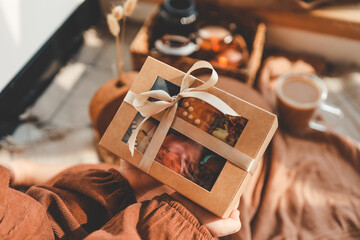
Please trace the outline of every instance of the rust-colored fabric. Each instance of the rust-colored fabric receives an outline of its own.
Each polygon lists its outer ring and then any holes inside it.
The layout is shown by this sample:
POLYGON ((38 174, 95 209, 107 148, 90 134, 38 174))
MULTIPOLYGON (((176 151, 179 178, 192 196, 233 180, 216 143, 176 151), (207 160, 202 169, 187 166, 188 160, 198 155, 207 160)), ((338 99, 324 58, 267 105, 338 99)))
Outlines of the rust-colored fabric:
MULTIPOLYGON (((275 135, 270 147, 264 157, 264 163, 253 177, 241 200, 239 209, 241 213, 242 228, 239 233, 234 235, 232 239, 360 239, 360 151, 357 144, 349 139, 330 132, 320 132, 313 130, 307 130, 302 137, 293 136, 280 129, 275 135)), ((269 57, 265 62, 260 75, 259 88, 266 101, 262 107, 275 109, 274 90, 276 86, 276 79, 283 73, 291 71, 298 71, 314 73, 314 68, 303 60, 291 61, 283 57, 269 57)))
POLYGON ((100 164, 96 166, 92 165, 78 166, 66 170, 43 186, 33 186, 24 194, 8 187, 9 179, 9 171, 0 166, 1 179, 0 198, 0 239, 100 239, 213 239, 211 234, 186 208, 166 194, 159 196, 147 201, 137 203, 133 191, 128 183, 116 169, 109 169, 109 165, 100 164))
POLYGON ((29 239, 46 239, 50 240, 55 238, 54 237, 51 226, 46 214, 46 211, 39 202, 19 191, 9 188, 9 184, 10 174, 9 170, 0 165, 0 240, 7 240, 18 239, 24 240, 29 239))
POLYGON ((213 239, 211 235, 205 227, 201 226, 197 219, 180 204, 172 199, 169 195, 165 194, 154 198, 150 201, 146 201, 141 203, 137 203, 130 206, 112 219, 101 229, 88 236, 85 240, 102 239, 157 239, 213 239))
POLYGON ((123 210, 128 206, 136 202, 135 197, 130 186, 124 178, 116 170, 112 169, 105 171, 95 169, 91 169, 86 171, 70 171, 63 174, 53 185, 37 186, 33 186, 27 191, 27 195, 32 197, 41 203, 46 210, 55 234, 59 238, 64 238, 82 239, 92 232, 100 228, 119 212, 123 210))

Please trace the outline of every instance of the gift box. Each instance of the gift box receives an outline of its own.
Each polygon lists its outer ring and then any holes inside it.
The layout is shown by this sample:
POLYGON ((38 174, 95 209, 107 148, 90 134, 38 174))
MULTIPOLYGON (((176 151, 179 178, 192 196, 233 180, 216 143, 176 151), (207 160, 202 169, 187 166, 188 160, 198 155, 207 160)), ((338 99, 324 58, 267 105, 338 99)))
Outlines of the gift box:
POLYGON ((151 57, 148 57, 120 107, 100 141, 100 145, 117 155, 216 215, 222 217, 228 217, 230 213, 236 206, 248 180, 256 169, 260 158, 263 154, 277 128, 277 119, 275 115, 227 93, 213 86, 216 82, 217 76, 216 72, 208 62, 202 61, 198 62, 186 73, 174 68, 151 57), (194 77, 189 73, 200 68, 209 68, 213 71, 210 79, 205 82, 194 77))
MULTIPOLYGON (((249 58, 245 65, 238 67, 229 67, 218 64, 213 64, 219 74, 237 79, 251 86, 253 85, 260 66, 264 47, 266 30, 266 25, 257 18, 249 14, 248 11, 242 10, 237 7, 229 7, 227 1, 220 4, 211 4, 207 2, 197 2, 199 13, 203 18, 203 22, 207 22, 211 25, 221 22, 221 18, 227 18, 232 20, 237 26, 237 32, 242 36, 246 43, 249 54, 249 58)), ((130 48, 134 70, 140 70, 147 56, 151 56, 179 69, 186 72, 198 59, 196 53, 188 56, 171 56, 154 51, 154 42, 160 36, 156 36, 155 31, 160 26, 157 26, 157 19, 159 8, 155 8, 154 12, 149 16, 131 44, 130 48)))

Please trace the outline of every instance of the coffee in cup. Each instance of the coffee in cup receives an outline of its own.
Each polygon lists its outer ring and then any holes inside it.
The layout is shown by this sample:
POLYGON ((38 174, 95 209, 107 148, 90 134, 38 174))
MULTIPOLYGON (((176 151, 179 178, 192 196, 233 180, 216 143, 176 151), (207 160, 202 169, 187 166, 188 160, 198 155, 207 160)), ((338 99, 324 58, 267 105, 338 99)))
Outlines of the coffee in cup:
POLYGON ((316 110, 320 108, 323 111, 325 111, 337 116, 339 118, 343 117, 340 109, 328 105, 324 102, 327 97, 327 89, 325 84, 321 79, 314 75, 298 73, 289 73, 291 74, 286 74, 279 77, 276 95, 277 95, 277 107, 280 123, 284 128, 293 131, 303 130, 309 126, 318 130, 325 130, 329 127, 321 124, 312 119, 316 110))

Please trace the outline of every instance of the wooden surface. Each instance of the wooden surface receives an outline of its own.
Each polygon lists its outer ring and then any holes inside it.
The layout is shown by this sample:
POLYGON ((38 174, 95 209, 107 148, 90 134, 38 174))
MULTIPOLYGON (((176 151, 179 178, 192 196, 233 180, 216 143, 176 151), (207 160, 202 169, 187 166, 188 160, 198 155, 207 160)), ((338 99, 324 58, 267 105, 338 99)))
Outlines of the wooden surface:
MULTIPOLYGON (((305 12, 276 11, 260 10, 248 10, 250 11, 254 11, 257 16, 269 23, 283 26, 292 27, 315 32, 340 36, 353 39, 360 40, 360 3, 355 3, 351 4, 347 4, 342 6, 333 6, 325 7, 305 12)), ((144 2, 159 3, 163 2, 163 0, 140 0, 144 2)), ((224 1, 221 4, 222 8, 228 4, 224 1)), ((238 3, 232 3, 233 5, 238 3)))
POLYGON ((360 40, 360 3, 358 4, 354 4, 342 6, 327 7, 325 8, 314 10, 305 13, 268 11, 256 11, 255 14, 268 23, 274 24, 306 30, 343 37, 360 40))
MULTIPOLYGON (((115 38, 98 35, 96 31, 93 29, 86 32, 84 46, 72 58, 69 62, 57 75, 52 83, 33 106, 22 116, 23 122, 12 135, 0 140, 0 164, 21 159, 27 161, 32 161, 41 164, 62 164, 66 166, 80 164, 98 163, 100 161, 97 146, 98 138, 94 138, 94 134, 89 115, 89 104, 92 97, 99 88, 115 77, 114 70, 116 58, 115 38)), ((130 59, 129 46, 134 37, 141 27, 142 23, 127 21, 124 59, 125 71, 132 69, 130 59)), ((102 157, 107 154, 99 150, 102 157)))
POLYGON ((311 11, 311 15, 324 18, 327 19, 337 20, 343 22, 353 23, 356 24, 360 24, 360 3, 356 4, 354 4, 346 5, 342 6, 330 7, 325 8, 311 11))

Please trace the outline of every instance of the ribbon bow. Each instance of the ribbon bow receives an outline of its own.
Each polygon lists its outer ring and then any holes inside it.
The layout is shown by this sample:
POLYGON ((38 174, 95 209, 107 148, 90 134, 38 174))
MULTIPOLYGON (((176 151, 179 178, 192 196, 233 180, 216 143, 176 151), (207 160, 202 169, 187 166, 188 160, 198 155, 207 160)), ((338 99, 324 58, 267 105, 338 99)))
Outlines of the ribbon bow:
MULTIPOLYGON (((200 99, 216 108, 224 114, 235 116, 240 116, 229 106, 219 98, 205 91, 216 85, 218 78, 218 74, 209 62, 203 61, 198 61, 193 65, 183 77, 179 94, 171 97, 165 90, 153 90, 141 93, 135 96, 126 98, 126 99, 133 98, 130 104, 132 104, 139 113, 145 118, 132 133, 128 141, 130 151, 133 157, 135 146, 136 138, 143 124, 152 116, 165 110, 166 110, 154 135, 153 138, 164 139, 174 120, 179 100, 183 98, 192 97, 200 99), (189 77, 192 72, 201 68, 208 68, 212 70, 212 74, 208 80, 199 86, 191 89, 190 87, 196 79, 189 77), (148 98, 158 99, 158 101, 149 102, 148 98)), ((153 147, 151 145, 153 141, 151 141, 144 154, 144 156, 138 167, 146 172, 148 172, 151 166, 144 158, 148 155, 147 159, 154 159, 158 150, 156 151, 154 156, 147 154, 147 151, 153 147)), ((135 94, 129 91, 129 94, 135 94)), ((130 100, 124 100, 128 102, 130 100)))

